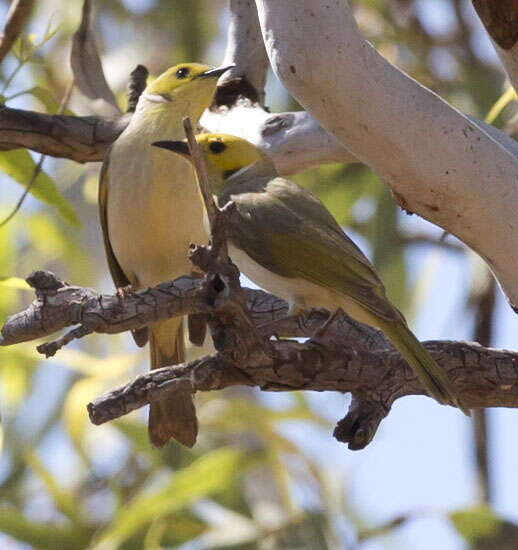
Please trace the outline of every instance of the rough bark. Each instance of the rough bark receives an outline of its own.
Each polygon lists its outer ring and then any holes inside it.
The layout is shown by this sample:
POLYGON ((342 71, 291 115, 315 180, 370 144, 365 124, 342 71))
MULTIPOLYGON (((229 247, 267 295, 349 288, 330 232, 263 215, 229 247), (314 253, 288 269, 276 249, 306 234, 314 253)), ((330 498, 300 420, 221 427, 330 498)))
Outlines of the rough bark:
POLYGON ((0 105, 0 150, 8 150, 23 147, 54 157, 66 158, 80 162, 90 162, 101 161, 107 148, 121 133, 129 121, 128 114, 118 119, 105 119, 101 117, 91 116, 78 117, 63 115, 49 115, 0 105))
MULTIPOLYGON (((381 420, 389 413, 392 403, 402 396, 425 394, 423 389, 406 363, 380 332, 355 322, 345 315, 332 325, 322 338, 312 341, 311 336, 327 317, 327 312, 314 311, 297 318, 286 318, 287 303, 263 292, 244 289, 246 308, 241 300, 238 273, 230 264, 216 260, 203 246, 193 251, 194 262, 208 270, 204 278, 183 277, 139 292, 127 294, 122 302, 118 295, 101 295, 90 289, 67 285, 48 272, 34 272, 27 280, 36 290, 36 300, 25 310, 8 318, 0 333, 0 345, 9 345, 48 336, 67 327, 75 327, 72 331, 54 342, 38 345, 38 351, 50 356, 73 339, 95 332, 111 334, 142 327, 154 321, 191 313, 202 313, 209 316, 211 330, 217 353, 185 364, 156 370, 141 376, 127 385, 97 399, 88 407, 94 423, 106 422, 162 397, 165 392, 215 390, 234 385, 256 386, 265 391, 286 391, 303 390, 353 392, 353 401, 347 416, 337 424, 334 435, 353 449, 362 448, 371 441, 381 420), (311 337, 306 343, 272 337, 311 337)), ((470 407, 518 407, 518 352, 484 348, 475 343, 438 341, 423 343, 440 365, 446 369, 462 400, 470 407)))

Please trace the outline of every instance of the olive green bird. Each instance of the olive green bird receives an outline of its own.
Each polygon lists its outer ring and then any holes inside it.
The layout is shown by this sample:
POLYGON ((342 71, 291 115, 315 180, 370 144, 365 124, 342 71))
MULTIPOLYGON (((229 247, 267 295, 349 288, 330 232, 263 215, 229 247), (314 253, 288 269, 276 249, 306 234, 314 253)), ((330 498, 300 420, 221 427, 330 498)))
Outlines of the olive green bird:
MULTIPOLYGON (((154 285, 193 272, 188 257, 188 250, 190 242, 206 242, 207 234, 203 226, 203 209, 192 168, 179 157, 150 146, 152 142, 161 139, 180 139, 185 135, 181 120, 188 115, 195 125, 204 111, 211 103, 219 76, 230 67, 213 69, 203 64, 187 63, 170 68, 144 89, 129 124, 107 153, 102 166, 99 193, 100 218, 109 268, 116 287, 137 289, 154 285)), ((151 443, 160 448, 172 437, 189 447, 194 444, 197 434, 197 425, 192 396, 187 393, 170 399, 165 399, 151 405, 148 428, 151 443)), ((149 338, 152 369, 184 362, 184 347, 182 318, 174 318, 133 332, 135 340, 141 347, 149 338)))
MULTIPOLYGON (((230 258, 246 276, 266 290, 286 300, 290 306, 290 315, 305 309, 322 307, 333 313, 340 309, 356 320, 382 330, 409 364, 429 394, 440 403, 454 403, 467 414, 447 376, 409 329, 403 316, 386 296, 384 287, 370 262, 342 229, 318 198, 308 191, 294 183, 278 176, 272 160, 249 142, 233 136, 216 134, 203 134, 195 137, 204 152, 210 181, 219 206, 234 202, 235 208, 230 211, 228 227, 228 245, 230 258)), ((174 151, 189 160, 189 149, 184 141, 164 141, 153 145, 174 151)))

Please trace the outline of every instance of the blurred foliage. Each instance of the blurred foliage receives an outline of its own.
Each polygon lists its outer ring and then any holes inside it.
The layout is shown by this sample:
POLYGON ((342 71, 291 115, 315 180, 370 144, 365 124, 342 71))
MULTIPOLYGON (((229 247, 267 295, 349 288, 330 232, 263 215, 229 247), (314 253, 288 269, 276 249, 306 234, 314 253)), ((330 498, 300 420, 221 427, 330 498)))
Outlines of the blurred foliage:
MULTIPOLYGON (((400 522, 373 528, 347 498, 348 484, 339 478, 324 456, 317 459, 290 436, 286 426, 299 424, 310 434, 320 432, 330 438, 331 426, 302 393, 284 396, 276 402, 244 389, 196 396, 201 425, 199 442, 191 452, 173 443, 160 452, 149 447, 144 415, 137 412, 108 426, 94 427, 88 422, 85 405, 92 397, 140 372, 147 364, 146 351, 136 351, 126 336, 94 336, 60 352, 56 358, 44 361, 36 354, 34 342, 0 350, 0 547, 23 548, 157 549, 162 547, 262 549, 342 549, 375 536, 387 541, 400 522)), ((68 161, 49 159, 19 212, 0 231, 0 322, 33 299, 23 279, 31 270, 48 268, 74 283, 110 290, 95 209, 97 166, 80 166, 68 161)), ((417 0, 357 0, 353 3, 361 30, 385 57, 463 111, 483 118, 494 104, 490 119, 507 128, 516 111, 516 96, 509 92, 501 98, 503 79, 493 60, 481 54, 479 30, 462 0, 444 0, 451 14, 443 29, 432 26, 417 0)), ((113 0, 97 3, 97 36, 108 81, 122 105, 127 76, 137 62, 147 65, 153 75, 184 59, 218 63, 222 57, 228 16, 224 0, 113 0)), ((422 283, 410 279, 406 259, 413 246, 389 191, 368 168, 358 165, 322 167, 297 176, 297 181, 315 191, 344 226, 350 226, 378 269, 394 302, 408 313, 421 298, 422 283)), ((37 3, 28 28, 0 68, 0 94, 7 105, 55 114, 71 76, 66 64, 71 38, 80 18, 81 0, 43 0, 37 3)), ((515 526, 494 517, 487 509, 454 512, 450 516, 461 536, 476 549, 506 548, 500 535, 516 537, 515 526)), ((0 220, 8 215, 21 190, 30 181, 36 165, 32 152, 0 152, 1 188, 0 220)), ((274 85, 267 103, 281 109, 298 108, 295 102, 274 85)), ((90 114, 88 102, 75 92, 68 113, 90 114)), ((437 244, 420 244, 431 255, 437 244)), ((419 275, 424 282, 433 270, 426 268, 419 275)), ((2 1, 0 8, 5 14, 9 2, 2 1)))
POLYGON ((471 509, 454 512, 450 514, 450 518, 453 524, 461 536, 463 537, 473 550, 513 550, 517 547, 518 539, 518 525, 514 523, 500 519, 486 506, 480 506, 471 509))

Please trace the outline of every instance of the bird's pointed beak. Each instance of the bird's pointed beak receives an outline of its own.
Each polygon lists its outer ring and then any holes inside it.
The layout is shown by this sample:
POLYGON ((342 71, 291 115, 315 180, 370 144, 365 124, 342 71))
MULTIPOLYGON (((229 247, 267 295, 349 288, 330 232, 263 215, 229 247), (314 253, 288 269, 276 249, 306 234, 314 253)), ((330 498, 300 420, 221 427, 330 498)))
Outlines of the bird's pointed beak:
POLYGON ((215 68, 210 69, 198 75, 199 77, 204 78, 218 78, 224 73, 235 66, 235 64, 232 64, 227 66, 215 68))
POLYGON ((169 140, 165 140, 163 141, 157 141, 152 143, 152 147, 153 146, 169 150, 179 154, 183 156, 190 156, 190 151, 186 140, 175 141, 169 140))

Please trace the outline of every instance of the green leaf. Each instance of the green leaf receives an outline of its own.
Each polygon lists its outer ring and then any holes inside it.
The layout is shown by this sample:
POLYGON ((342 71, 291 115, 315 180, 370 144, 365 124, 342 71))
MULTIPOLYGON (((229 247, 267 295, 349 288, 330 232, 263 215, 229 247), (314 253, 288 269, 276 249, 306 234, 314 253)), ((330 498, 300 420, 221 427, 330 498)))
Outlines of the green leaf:
MULTIPOLYGON (((37 99, 45 106, 47 113, 53 114, 57 112, 59 108, 59 103, 55 100, 50 91, 46 89, 39 86, 36 86, 26 91, 37 99)), ((69 109, 65 109, 64 115, 74 116, 74 112, 69 109)))
POLYGON ((389 299, 400 309, 404 311, 408 303, 408 296, 406 284, 406 271, 404 257, 404 249, 398 231, 398 219, 399 209, 386 186, 379 186, 376 212, 369 222, 371 241, 373 252, 373 263, 386 288, 389 299))
POLYGON ((24 517, 22 513, 15 509, 2 506, 0 509, 0 532, 8 535, 19 541, 21 541, 31 545, 39 550, 71 549, 79 549, 87 547, 87 537, 85 533, 64 525, 56 525, 31 521, 24 517))
MULTIPOLYGON (((36 179, 29 192, 35 197, 45 203, 56 208, 63 218, 76 227, 80 226, 79 220, 75 212, 67 199, 63 197, 52 180, 43 170, 36 179)), ((27 150, 23 149, 17 149, 0 153, 0 170, 25 187, 32 178, 36 164, 27 150)))
POLYGON ((144 527, 164 515, 176 512, 199 498, 206 497, 229 488, 240 472, 240 463, 243 455, 235 448, 227 447, 210 452, 198 459, 189 466, 172 475, 165 488, 151 494, 139 494, 120 511, 109 529, 105 531, 97 545, 93 546, 95 550, 105 550, 115 548, 144 527))
POLYGON ((517 94, 512 86, 510 86, 493 105, 488 113, 485 118, 485 122, 492 125, 507 105, 512 101, 517 101, 518 99, 517 94))
POLYGON ((480 506, 469 509, 454 512, 449 515, 450 519, 460 535, 470 544, 476 543, 479 539, 493 536, 497 534, 503 521, 496 517, 487 506, 480 506))

